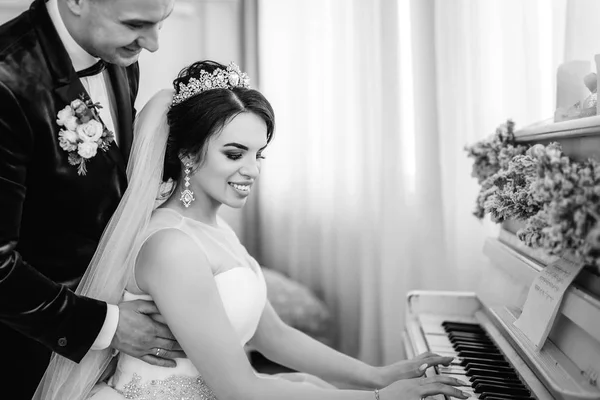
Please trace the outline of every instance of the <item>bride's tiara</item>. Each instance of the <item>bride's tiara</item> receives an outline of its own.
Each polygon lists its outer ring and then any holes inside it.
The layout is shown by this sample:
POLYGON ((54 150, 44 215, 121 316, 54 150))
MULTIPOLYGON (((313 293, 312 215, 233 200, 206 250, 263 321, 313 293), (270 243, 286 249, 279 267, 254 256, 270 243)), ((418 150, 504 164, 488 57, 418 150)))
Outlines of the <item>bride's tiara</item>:
POLYGON ((239 87, 249 88, 249 78, 247 74, 241 71, 239 67, 235 63, 231 62, 225 70, 218 68, 211 73, 201 70, 199 76, 190 78, 187 84, 179 83, 179 87, 176 93, 173 97, 172 104, 176 105, 195 95, 207 90, 223 88, 228 89, 239 87))

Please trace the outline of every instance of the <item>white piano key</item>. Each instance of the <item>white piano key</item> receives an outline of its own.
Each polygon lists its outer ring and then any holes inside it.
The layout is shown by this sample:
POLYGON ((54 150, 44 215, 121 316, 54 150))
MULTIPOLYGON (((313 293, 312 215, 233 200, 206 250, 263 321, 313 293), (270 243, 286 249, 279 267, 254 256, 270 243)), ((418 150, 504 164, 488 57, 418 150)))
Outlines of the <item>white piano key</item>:
POLYGON ((437 367, 440 374, 451 374, 462 375, 466 375, 466 370, 463 368, 456 366, 452 367, 448 367, 442 366, 441 365, 437 367))
POLYGON ((442 334, 444 335, 436 334, 426 334, 425 337, 427 342, 431 349, 432 348, 448 348, 453 349, 452 344, 448 338, 446 333, 442 334))
POLYGON ((437 354, 441 356, 456 357, 457 355, 458 354, 454 351, 445 351, 439 350, 441 351, 436 351, 436 355, 437 354))
POLYGON ((460 381, 464 382, 469 386, 460 386, 458 387, 462 389, 460 390, 466 389, 470 389, 471 387, 471 382, 469 381, 469 377, 465 376, 466 375, 454 374, 447 374, 443 373, 445 374, 439 374, 441 375, 449 377, 460 380, 460 381))
POLYGON ((444 320, 443 316, 438 315, 426 314, 422 314, 418 316, 421 324, 421 327, 426 335, 429 334, 436 334, 445 335, 446 333, 441 324, 444 320))
POLYGON ((453 348, 449 347, 443 347, 437 346, 433 347, 433 346, 429 348, 430 352, 440 355, 442 355, 439 353, 444 353, 446 354, 451 353, 455 355, 455 357, 457 353, 456 352, 453 348))

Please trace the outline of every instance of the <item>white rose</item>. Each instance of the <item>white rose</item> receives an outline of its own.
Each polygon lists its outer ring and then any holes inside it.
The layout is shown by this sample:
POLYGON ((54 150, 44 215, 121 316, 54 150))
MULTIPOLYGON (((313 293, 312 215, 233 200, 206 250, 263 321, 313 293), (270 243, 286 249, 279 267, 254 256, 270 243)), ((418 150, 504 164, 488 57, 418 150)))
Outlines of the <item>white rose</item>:
POLYGON ((69 130, 74 131, 75 131, 78 125, 78 121, 76 117, 74 116, 70 116, 64 120, 64 127, 69 130))
POLYGON ((95 142, 83 142, 78 145, 78 154, 82 157, 86 159, 92 158, 96 155, 98 146, 95 142))
POLYGON ((101 138, 104 129, 101 123, 95 120, 91 120, 86 123, 78 126, 76 131, 82 141, 87 142, 95 142, 101 138))
POLYGON ((72 101, 70 105, 74 111, 75 110, 79 107, 84 106, 85 106, 85 104, 82 100, 78 99, 76 99, 72 101))
POLYGON ((59 137, 63 138, 73 144, 77 144, 77 143, 79 136, 76 132, 66 129, 60 130, 59 137))
POLYGON ((74 117, 73 109, 69 106, 66 106, 66 107, 59 111, 57 115, 57 119, 56 121, 58 125, 63 126, 64 126, 69 118, 74 117))
POLYGON ((59 144, 62 149, 66 151, 73 151, 77 149, 77 140, 78 136, 75 132, 68 130, 62 130, 59 134, 59 144))

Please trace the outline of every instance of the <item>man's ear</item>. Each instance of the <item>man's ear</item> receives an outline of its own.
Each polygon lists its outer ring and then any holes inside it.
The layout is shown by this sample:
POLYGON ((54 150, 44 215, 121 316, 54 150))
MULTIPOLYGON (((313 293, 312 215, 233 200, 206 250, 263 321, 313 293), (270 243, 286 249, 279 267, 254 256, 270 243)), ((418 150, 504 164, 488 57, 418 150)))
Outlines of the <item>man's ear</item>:
POLYGON ((80 16, 81 16, 82 12, 84 6, 87 6, 83 3, 89 2, 91 0, 58 0, 66 4, 69 11, 75 15, 80 16))

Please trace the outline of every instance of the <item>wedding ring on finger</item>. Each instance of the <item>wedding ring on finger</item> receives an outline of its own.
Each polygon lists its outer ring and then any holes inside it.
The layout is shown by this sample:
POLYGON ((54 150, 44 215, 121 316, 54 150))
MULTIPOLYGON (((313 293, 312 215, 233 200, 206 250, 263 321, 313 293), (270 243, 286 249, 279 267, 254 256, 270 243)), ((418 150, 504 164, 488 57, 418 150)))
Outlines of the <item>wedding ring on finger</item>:
POLYGON ((156 357, 160 357, 161 352, 162 350, 161 348, 157 348, 156 351, 156 357))

